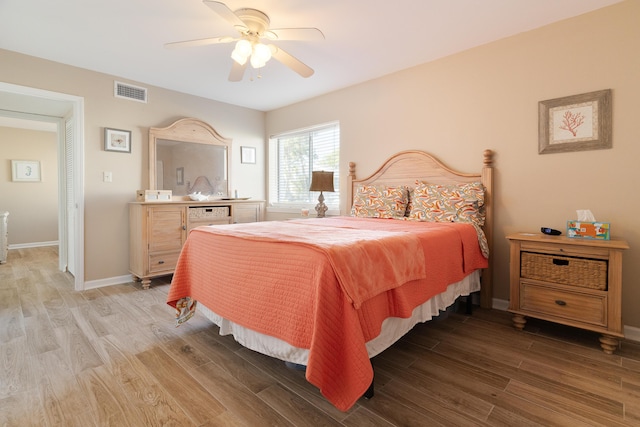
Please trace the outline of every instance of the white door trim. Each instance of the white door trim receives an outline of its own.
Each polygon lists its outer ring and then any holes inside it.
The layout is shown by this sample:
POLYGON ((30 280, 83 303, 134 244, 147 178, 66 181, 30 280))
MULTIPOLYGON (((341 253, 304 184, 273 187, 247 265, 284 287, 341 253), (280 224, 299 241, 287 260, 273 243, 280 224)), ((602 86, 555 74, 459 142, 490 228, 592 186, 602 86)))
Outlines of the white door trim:
MULTIPOLYGON (((73 161, 74 165, 73 176, 73 187, 76 203, 76 229, 74 233, 74 242, 64 242, 73 244, 75 248, 75 276, 74 289, 78 291, 84 290, 84 98, 72 95, 0 82, 0 91, 25 96, 61 102, 68 102, 70 107, 68 115, 74 119, 74 130, 73 161)), ((66 209, 65 204, 59 202, 59 209, 66 209)), ((65 240, 66 236, 59 236, 60 241, 65 240)), ((63 199, 64 202, 64 195, 60 195, 63 199)))

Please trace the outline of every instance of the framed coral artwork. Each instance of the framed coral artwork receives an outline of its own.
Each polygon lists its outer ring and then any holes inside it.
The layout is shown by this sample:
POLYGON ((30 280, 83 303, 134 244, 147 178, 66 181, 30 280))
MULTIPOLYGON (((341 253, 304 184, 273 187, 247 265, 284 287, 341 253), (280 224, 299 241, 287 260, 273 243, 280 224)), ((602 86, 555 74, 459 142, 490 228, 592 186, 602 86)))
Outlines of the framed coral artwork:
POLYGON ((539 102, 539 154, 605 149, 612 148, 612 122, 611 89, 598 91, 566 97, 553 99, 539 102))

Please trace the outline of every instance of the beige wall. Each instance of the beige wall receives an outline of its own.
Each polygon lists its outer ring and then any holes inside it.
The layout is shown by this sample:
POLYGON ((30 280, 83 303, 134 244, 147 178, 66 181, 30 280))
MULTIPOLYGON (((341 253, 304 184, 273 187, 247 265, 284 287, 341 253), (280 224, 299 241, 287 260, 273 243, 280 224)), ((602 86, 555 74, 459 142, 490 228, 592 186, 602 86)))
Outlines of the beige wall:
MULTIPOLYGON (((638 252, 640 237, 634 213, 640 209, 640 199, 632 193, 640 175, 636 162, 640 155, 637 137, 637 101, 640 97, 640 25, 640 2, 631 0, 601 10, 500 41, 265 114, 255 111, 149 86, 149 104, 116 99, 112 94, 114 77, 10 52, 0 49, 0 81, 85 97, 85 280, 89 281, 125 275, 128 270, 127 202, 133 200, 135 190, 148 187, 147 131, 150 126, 164 126, 179 118, 190 116, 207 121, 225 137, 233 138, 232 190, 237 188, 242 196, 264 197, 264 135, 340 119, 342 143, 341 158, 343 172, 349 161, 356 161, 360 177, 369 174, 387 157, 403 149, 422 149, 435 154, 452 167, 465 171, 479 170, 483 149, 490 148, 497 152, 495 275, 495 298, 508 299, 508 249, 504 235, 517 230, 537 231, 541 225, 564 229, 566 220, 575 218, 575 209, 591 209, 598 219, 611 222, 614 237, 626 237, 632 248, 624 254, 624 324, 640 328, 640 313, 634 307, 640 296, 638 252), (538 101, 609 88, 613 90, 613 149, 546 155, 537 154, 537 109, 538 101), (102 151, 102 134, 104 126, 132 130, 132 154, 102 151), (257 146, 257 165, 239 164, 239 146, 257 146), (102 171, 113 171, 113 183, 102 183, 102 171)), ((342 192, 346 182, 343 173, 342 192)))
POLYGON ((24 245, 55 242, 58 240, 58 188, 57 137, 55 132, 29 130, 9 127, 0 127, 0 212, 8 211, 8 241, 9 245, 24 245), (41 182, 12 182, 12 160, 35 160, 40 161, 41 169, 41 182))
MULTIPOLYGON (((636 216, 640 208, 640 201, 635 188, 640 181, 640 142, 638 138, 638 101, 640 97, 640 1, 627 1, 604 9, 473 49, 468 51, 268 113, 266 124, 268 134, 337 119, 341 125, 341 165, 346 173, 348 161, 356 161, 358 176, 366 176, 395 152, 408 149, 420 149, 433 153, 451 167, 470 172, 480 170, 483 149, 489 148, 496 151, 496 204, 494 261, 495 265, 495 297, 508 301, 508 245, 504 235, 518 231, 538 231, 542 225, 565 230, 567 220, 576 218, 576 209, 591 209, 597 219, 611 222, 614 237, 625 238, 632 248, 624 254, 623 289, 623 320, 626 325, 640 327, 640 312, 636 309, 640 296, 640 264, 638 260, 640 233, 636 216), (538 155, 538 101, 610 88, 613 92, 613 149, 538 155)), ((341 191, 345 191, 346 176, 342 175, 341 191)))
MULTIPOLYGON (((128 238, 128 202, 135 200, 135 190, 148 188, 148 127, 166 126, 182 117, 194 117, 205 121, 214 127, 222 136, 233 139, 231 172, 232 188, 238 190, 239 194, 264 199, 264 113, 248 109, 162 89, 135 82, 131 83, 149 88, 147 104, 115 98, 113 94, 114 80, 128 82, 119 78, 19 54, 0 49, 0 81, 13 84, 84 97, 85 119, 85 282, 127 275, 129 263, 128 238), (108 152, 103 150, 103 127, 132 130, 132 153, 108 152), (257 147, 257 165, 240 164, 240 145, 257 147), (113 172, 113 183, 102 182, 103 171, 113 172)), ((25 194, 19 203, 27 202, 25 194)))

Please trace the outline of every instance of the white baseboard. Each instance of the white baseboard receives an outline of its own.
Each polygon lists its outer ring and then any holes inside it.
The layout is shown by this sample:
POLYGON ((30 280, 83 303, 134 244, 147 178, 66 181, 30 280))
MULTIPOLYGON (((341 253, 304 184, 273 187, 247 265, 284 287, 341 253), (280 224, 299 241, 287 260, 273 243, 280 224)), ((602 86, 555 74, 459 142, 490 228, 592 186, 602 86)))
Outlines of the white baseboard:
POLYGON ((119 284, 128 283, 133 281, 132 275, 123 275, 125 276, 120 276, 84 282, 84 290, 99 288, 107 286, 115 285, 119 284))
POLYGON ((627 326, 626 325, 623 327, 624 331, 625 339, 632 341, 640 342, 640 328, 637 327, 627 326))
POLYGON ((509 301, 507 300, 495 299, 495 297, 492 301, 492 308, 495 309, 503 311, 507 311, 509 305, 509 301))
POLYGON ((9 244, 8 247, 9 250, 16 249, 32 248, 37 247, 53 246, 57 246, 59 245, 59 241, 50 241, 46 242, 35 242, 31 243, 15 244, 9 244))
MULTIPOLYGON (((623 328, 624 335, 627 340, 640 342, 640 328, 625 325, 623 328)), ((497 310, 506 311, 509 305, 509 300, 493 299, 492 302, 493 305, 492 308, 497 310)))

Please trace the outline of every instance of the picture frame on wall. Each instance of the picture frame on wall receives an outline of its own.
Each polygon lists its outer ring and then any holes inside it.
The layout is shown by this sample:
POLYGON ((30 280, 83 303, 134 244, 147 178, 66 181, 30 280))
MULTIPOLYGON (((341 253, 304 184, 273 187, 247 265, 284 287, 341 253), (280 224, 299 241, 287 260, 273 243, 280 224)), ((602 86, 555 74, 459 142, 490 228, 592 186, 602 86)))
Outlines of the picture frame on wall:
POLYGON ((612 120, 611 89, 587 93, 539 102, 539 154, 557 153, 590 150, 595 150, 612 148, 612 120))
POLYGON ((131 131, 109 128, 104 128, 104 150, 107 151, 131 153, 131 131))
POLYGON ((41 182, 41 172, 40 161, 32 160, 11 160, 12 168, 12 181, 17 182, 41 182))
POLYGON ((254 147, 241 146, 241 163, 246 164, 255 164, 256 162, 256 148, 254 147))

